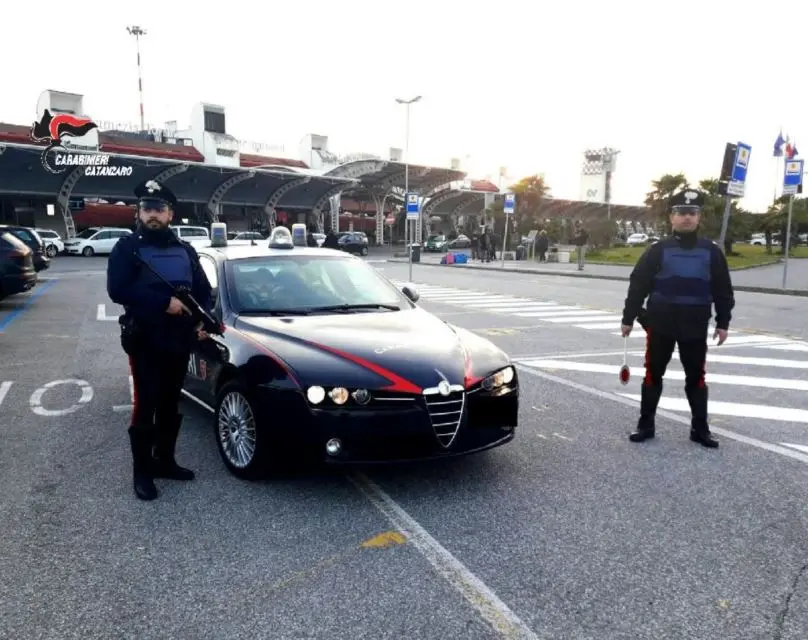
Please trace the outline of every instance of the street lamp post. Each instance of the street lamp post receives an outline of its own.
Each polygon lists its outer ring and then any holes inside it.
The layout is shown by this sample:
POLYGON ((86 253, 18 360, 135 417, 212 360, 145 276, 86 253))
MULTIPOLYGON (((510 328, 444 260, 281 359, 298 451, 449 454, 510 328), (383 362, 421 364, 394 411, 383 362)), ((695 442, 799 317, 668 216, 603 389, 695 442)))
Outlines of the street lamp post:
POLYGON ((139 40, 140 36, 146 35, 146 31, 138 26, 127 27, 128 34, 135 36, 136 41, 138 74, 138 81, 140 101, 140 109, 141 131, 145 131, 145 124, 143 100, 142 78, 140 52, 139 49, 139 40))
MULTIPOLYGON (((409 143, 410 121, 410 109, 411 105, 421 100, 422 96, 419 95, 411 99, 407 100, 396 98, 396 103, 405 105, 406 109, 405 148, 405 213, 407 205, 407 196, 409 189, 409 143)), ((410 222, 408 216, 405 219, 405 238, 408 244, 409 280, 412 281, 412 246, 415 236, 415 225, 411 228, 410 222)))

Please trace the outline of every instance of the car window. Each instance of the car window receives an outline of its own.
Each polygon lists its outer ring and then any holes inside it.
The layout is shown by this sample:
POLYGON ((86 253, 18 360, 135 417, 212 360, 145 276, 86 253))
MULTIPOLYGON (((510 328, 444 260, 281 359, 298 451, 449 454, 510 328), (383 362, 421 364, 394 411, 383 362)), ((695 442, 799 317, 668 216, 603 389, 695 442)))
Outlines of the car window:
POLYGON ((31 233, 24 229, 13 229, 11 232, 26 243, 34 243, 35 239, 31 233))
POLYGON ((90 228, 91 229, 86 229, 76 235, 76 239, 90 239, 98 230, 90 228))
POLYGON ((27 253, 31 251, 29 247, 16 236, 12 233, 4 231, 0 235, 0 239, 2 239, 5 243, 9 245, 15 250, 19 251, 23 253, 27 253))
POLYGON ((215 260, 203 255, 200 255, 200 263, 211 287, 215 289, 218 285, 218 278, 215 260))
POLYGON ((231 299, 239 312, 252 312, 257 313, 285 309, 305 310, 312 307, 339 305, 395 305, 406 309, 407 301, 399 291, 363 261, 340 257, 292 258, 266 257, 231 260, 226 263, 227 286, 231 299))
POLYGON ((92 238, 90 239, 94 240, 103 240, 110 239, 111 237, 111 232, 109 231, 103 231, 98 233, 92 238))

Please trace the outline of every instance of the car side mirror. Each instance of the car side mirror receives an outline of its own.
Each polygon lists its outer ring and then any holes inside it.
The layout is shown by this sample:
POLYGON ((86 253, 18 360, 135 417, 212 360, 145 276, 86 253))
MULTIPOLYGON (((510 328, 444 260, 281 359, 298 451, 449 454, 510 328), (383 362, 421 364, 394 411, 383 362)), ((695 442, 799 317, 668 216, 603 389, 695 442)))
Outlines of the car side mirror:
POLYGON ((404 295, 414 303, 418 301, 420 297, 420 295, 417 290, 413 287, 409 286, 403 286, 401 290, 404 295))

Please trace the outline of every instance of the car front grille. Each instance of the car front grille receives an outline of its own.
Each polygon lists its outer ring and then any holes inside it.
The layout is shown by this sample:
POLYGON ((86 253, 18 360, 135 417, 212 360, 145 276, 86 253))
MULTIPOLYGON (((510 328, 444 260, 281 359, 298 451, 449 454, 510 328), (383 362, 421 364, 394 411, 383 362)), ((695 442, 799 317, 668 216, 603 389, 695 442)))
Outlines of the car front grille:
POLYGON ((424 395, 432 426, 439 443, 445 448, 451 446, 458 432, 462 420, 465 402, 465 391, 454 391, 447 396, 436 394, 424 395))

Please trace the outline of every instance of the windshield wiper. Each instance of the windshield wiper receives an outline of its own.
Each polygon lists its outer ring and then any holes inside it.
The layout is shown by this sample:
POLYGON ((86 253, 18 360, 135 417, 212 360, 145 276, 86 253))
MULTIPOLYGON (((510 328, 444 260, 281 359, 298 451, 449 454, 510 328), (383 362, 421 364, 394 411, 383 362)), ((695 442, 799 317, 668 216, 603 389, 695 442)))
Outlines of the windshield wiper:
POLYGON ((401 310, 399 305, 371 303, 373 304, 346 304, 322 306, 310 308, 308 311, 316 312, 337 311, 368 310, 376 310, 381 309, 393 311, 397 311, 401 310))
POLYGON ((249 310, 240 312, 240 315, 274 316, 305 316, 310 314, 310 311, 306 309, 263 309, 261 310, 249 310))

